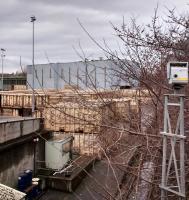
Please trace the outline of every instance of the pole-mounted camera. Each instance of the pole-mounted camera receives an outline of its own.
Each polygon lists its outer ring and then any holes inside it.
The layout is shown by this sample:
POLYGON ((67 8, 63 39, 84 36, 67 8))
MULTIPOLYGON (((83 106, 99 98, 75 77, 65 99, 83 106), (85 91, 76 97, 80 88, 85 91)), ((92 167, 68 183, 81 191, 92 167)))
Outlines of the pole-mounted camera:
POLYGON ((188 73, 189 75, 188 68, 188 62, 168 62, 167 67, 167 77, 169 81, 169 84, 172 84, 174 89, 178 89, 177 90, 181 88, 185 85, 188 84, 188 73))

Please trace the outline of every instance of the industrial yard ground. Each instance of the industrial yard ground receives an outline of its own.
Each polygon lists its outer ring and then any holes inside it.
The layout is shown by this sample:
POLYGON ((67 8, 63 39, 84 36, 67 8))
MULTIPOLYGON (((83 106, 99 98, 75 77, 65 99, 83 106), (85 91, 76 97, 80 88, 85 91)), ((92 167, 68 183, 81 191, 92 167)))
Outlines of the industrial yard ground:
POLYGON ((74 192, 70 193, 67 193, 55 190, 47 190, 44 195, 39 199, 42 200, 55 200, 53 199, 60 200, 76 200, 80 199, 84 200, 95 199, 109 199, 112 195, 112 197, 116 197, 117 195, 117 182, 115 178, 115 174, 120 185, 124 176, 124 172, 118 168, 114 168, 114 173, 112 170, 108 162, 106 161, 97 161, 97 162, 92 168, 89 172, 90 176, 86 176, 81 183, 74 192))

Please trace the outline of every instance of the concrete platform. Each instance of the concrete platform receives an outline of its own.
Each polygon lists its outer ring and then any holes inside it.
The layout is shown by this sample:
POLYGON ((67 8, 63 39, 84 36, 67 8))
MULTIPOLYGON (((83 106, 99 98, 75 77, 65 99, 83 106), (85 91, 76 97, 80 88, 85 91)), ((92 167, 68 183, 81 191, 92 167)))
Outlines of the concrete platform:
MULTIPOLYGON (((117 191, 117 187, 114 174, 109 165, 106 161, 98 161, 93 167, 90 171, 90 176, 86 176, 86 178, 84 178, 82 182, 73 193, 67 193, 55 190, 49 190, 39 199, 42 200, 79 200, 92 200, 99 199, 97 200, 104 199, 110 199, 110 194, 115 197, 117 191)), ((115 168, 115 172, 118 179, 119 180, 121 180, 123 173, 117 168, 115 168)))
POLYGON ((32 117, 28 117, 14 116, 0 116, 0 123, 9 122, 21 120, 25 120, 36 119, 32 117))
POLYGON ((12 140, 15 139, 21 138, 21 137, 29 135, 40 129, 40 124, 41 120, 40 118, 24 117, 26 118, 19 117, 1 116, 0 117, 0 144, 2 144, 12 140))
MULTIPOLYGON (((47 175, 43 174, 43 171, 39 169, 38 171, 38 175, 37 175, 39 178, 46 179, 47 184, 48 188, 55 189, 67 192, 73 192, 87 174, 90 169, 94 163, 96 159, 95 156, 90 156, 82 155, 77 158, 72 162, 71 167, 68 168, 68 169, 61 173, 56 173, 51 170, 50 173, 52 174, 47 175)), ((48 171, 44 171, 46 174, 47 172, 48 171)))
POLYGON ((19 119, 22 117, 7 116, 0 116, 0 123, 6 121, 8 121, 11 120, 9 121, 19 119))

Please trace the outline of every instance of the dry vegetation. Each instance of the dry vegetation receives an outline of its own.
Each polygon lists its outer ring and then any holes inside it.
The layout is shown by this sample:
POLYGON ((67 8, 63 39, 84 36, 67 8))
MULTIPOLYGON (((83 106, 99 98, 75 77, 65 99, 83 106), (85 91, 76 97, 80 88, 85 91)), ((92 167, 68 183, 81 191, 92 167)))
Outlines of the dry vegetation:
MULTIPOLYGON (((47 108, 43 114, 46 118, 46 122, 54 123, 59 130, 66 131, 68 124, 71 124, 67 132, 91 132, 99 135, 94 144, 98 146, 100 158, 107 161, 110 168, 124 174, 120 180, 114 172, 115 180, 116 193, 112 194, 107 190, 106 197, 101 199, 147 199, 151 200, 160 199, 160 192, 159 185, 161 181, 162 143, 160 132, 163 126, 163 94, 172 92, 172 88, 168 85, 166 75, 166 65, 169 60, 180 61, 189 61, 189 17, 188 13, 183 15, 175 14, 175 10, 167 10, 168 14, 164 20, 160 19, 156 8, 155 13, 150 25, 139 25, 134 18, 129 25, 123 23, 121 27, 113 27, 117 35, 124 44, 124 48, 118 52, 112 51, 108 46, 103 47, 95 41, 81 23, 81 25, 90 38, 97 44, 109 59, 117 66, 114 70, 114 76, 120 78, 124 81, 136 86, 135 92, 130 97, 129 90, 125 90, 125 94, 117 89, 113 89, 108 91, 102 90, 100 91, 91 87, 90 91, 79 90, 75 87, 71 88, 70 94, 62 94, 57 105, 48 103, 47 108), (71 104, 72 111, 67 112, 68 104, 71 104), (96 106, 105 110, 94 108, 94 101, 96 106), (52 110, 50 118, 48 113, 51 108, 52 110), (131 102, 135 102, 134 107, 131 102), (55 115, 53 119, 51 115, 55 115), (117 107, 113 106, 115 103, 117 107)), ((188 85, 185 89, 186 98, 185 103, 186 107, 185 112, 185 128, 186 134, 188 137, 189 120, 188 85)), ((170 194, 168 199, 179 199, 170 194)), ((188 181, 188 169, 185 174, 188 181)), ((188 166, 188 159, 185 164, 188 166)), ((175 119, 173 116, 173 123, 175 119)))
MULTIPOLYGON (((159 185, 161 181, 162 142, 159 134, 163 126, 163 94, 169 93, 173 92, 172 88, 168 85, 166 75, 166 65, 168 61, 188 61, 189 57, 189 17, 188 13, 182 14, 176 14, 175 10, 167 10, 168 14, 164 19, 158 18, 158 9, 155 9, 154 16, 150 24, 146 25, 139 25, 136 20, 132 19, 129 25, 123 23, 121 27, 113 27, 117 35, 123 43, 124 48, 119 52, 115 52, 105 45, 105 48, 96 42, 82 25, 81 25, 84 30, 89 36, 104 52, 111 61, 117 66, 114 70, 114 76, 122 80, 131 84, 138 84, 137 90, 142 97, 144 92, 148 94, 148 99, 138 97, 138 108, 136 113, 132 113, 126 120, 121 116, 113 118, 104 122, 99 135, 99 143, 104 154, 104 158, 108 160, 110 165, 116 157, 124 151, 120 146, 125 146, 127 150, 137 148, 137 156, 134 156, 134 160, 131 164, 126 166, 121 164, 117 166, 126 172, 125 178, 118 188, 118 199, 130 199, 131 197, 135 199, 160 199, 160 192, 159 185)), ((186 107, 185 112, 185 128, 186 136, 188 136, 188 85, 184 90, 186 96, 185 103, 186 107)), ((176 123, 176 109, 172 114, 172 123, 176 123)), ((168 193, 168 199, 178 199, 178 197, 168 193)), ((186 180, 188 180, 188 170, 186 170, 186 180)), ((102 101, 102 95, 97 93, 102 101)), ((186 160, 186 166, 188 166, 188 160, 186 160)), ((174 174, 172 180, 174 183, 174 174)), ((186 158, 188 150, 186 150, 186 158)), ((187 147, 188 142, 185 143, 187 147)))

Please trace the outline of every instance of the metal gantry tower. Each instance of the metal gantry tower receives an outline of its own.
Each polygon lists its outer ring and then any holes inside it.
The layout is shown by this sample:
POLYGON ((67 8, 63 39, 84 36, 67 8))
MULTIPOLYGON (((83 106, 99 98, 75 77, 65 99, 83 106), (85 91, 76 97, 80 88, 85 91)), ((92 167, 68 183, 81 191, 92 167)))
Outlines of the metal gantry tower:
POLYGON ((162 178, 160 187, 161 189, 161 200, 165 200, 172 199, 168 197, 168 194, 173 194, 178 196, 178 199, 186 199, 185 188, 185 145, 184 124, 184 94, 167 94, 163 97, 165 98, 164 107, 164 126, 162 134, 163 138, 163 149, 162 172, 162 178), (172 117, 173 107, 175 111, 177 106, 177 117, 177 122, 171 120, 172 117), (174 176, 175 180, 172 180, 174 176))

